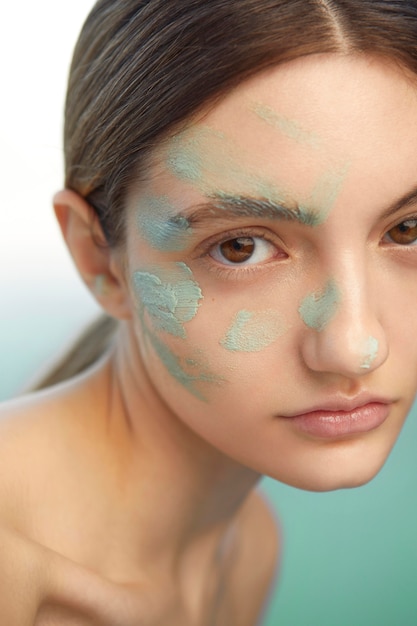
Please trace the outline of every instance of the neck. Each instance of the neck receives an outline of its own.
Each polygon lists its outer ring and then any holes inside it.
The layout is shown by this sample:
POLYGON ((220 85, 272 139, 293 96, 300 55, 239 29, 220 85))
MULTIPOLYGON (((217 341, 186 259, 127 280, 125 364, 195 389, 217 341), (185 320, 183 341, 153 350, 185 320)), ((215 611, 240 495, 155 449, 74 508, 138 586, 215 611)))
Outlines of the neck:
POLYGON ((216 551, 227 537, 241 507, 261 476, 228 457, 194 432, 168 407, 156 392, 144 369, 128 327, 121 330, 115 351, 100 374, 108 378, 105 384, 110 394, 107 404, 108 418, 105 430, 113 448, 112 453, 121 472, 124 493, 122 510, 128 526, 124 525, 130 548, 141 563, 150 563, 153 567, 175 570, 192 554, 203 546, 216 551))

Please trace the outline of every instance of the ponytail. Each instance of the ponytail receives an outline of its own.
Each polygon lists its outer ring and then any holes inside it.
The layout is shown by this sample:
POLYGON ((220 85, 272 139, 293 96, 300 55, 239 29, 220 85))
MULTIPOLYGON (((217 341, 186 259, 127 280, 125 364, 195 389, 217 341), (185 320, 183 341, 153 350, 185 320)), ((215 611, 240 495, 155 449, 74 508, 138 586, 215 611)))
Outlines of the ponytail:
POLYGON ((96 362, 106 351, 110 346, 118 326, 118 322, 113 318, 106 315, 102 315, 86 328, 75 342, 68 352, 57 361, 49 371, 45 374, 34 384, 30 386, 30 391, 38 391, 69 379, 81 373, 96 362))

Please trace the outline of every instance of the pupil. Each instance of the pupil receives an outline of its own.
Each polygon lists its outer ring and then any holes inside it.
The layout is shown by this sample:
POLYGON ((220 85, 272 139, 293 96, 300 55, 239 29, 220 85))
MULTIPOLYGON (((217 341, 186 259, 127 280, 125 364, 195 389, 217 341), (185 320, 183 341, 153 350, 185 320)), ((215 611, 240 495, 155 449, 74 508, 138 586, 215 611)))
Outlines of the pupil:
POLYGON ((234 263, 243 263, 251 257, 255 248, 255 244, 252 238, 246 237, 239 237, 225 242, 220 246, 222 254, 227 261, 234 263))
POLYGON ((416 242, 417 237, 417 220, 409 220, 399 224, 390 231, 390 235, 393 241, 401 245, 405 245, 416 242))

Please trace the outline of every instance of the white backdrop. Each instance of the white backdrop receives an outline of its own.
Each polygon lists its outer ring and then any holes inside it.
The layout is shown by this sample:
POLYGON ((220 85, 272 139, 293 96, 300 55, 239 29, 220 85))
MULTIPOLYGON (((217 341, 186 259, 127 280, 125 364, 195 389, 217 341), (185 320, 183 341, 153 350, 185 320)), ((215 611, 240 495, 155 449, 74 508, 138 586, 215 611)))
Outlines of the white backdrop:
POLYGON ((62 184, 63 177, 62 140, 62 115, 68 69, 73 48, 83 21, 94 4, 93 0, 72 0, 68 3, 61 0, 23 0, 15 4, 9 0, 2 8, 1 17, 0 58, 1 94, 0 156, 1 188, 0 221, 0 399, 9 395, 37 370, 37 363, 42 363, 71 338, 82 324, 96 314, 96 307, 74 270, 54 220, 51 204, 51 196, 62 184))

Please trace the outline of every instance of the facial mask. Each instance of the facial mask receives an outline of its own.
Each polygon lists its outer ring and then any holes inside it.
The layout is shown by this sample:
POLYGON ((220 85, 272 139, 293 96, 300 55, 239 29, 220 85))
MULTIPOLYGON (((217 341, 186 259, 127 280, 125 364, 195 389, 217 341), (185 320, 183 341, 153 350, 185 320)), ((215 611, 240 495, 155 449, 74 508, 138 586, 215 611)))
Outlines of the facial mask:
POLYGON ((321 332, 328 324, 334 316, 336 314, 341 297, 338 287, 333 280, 329 280, 325 288, 322 292, 315 293, 308 296, 304 299, 299 308, 299 312, 302 319, 307 326, 321 332))
POLYGON ((240 352, 257 352, 262 350, 273 343, 285 332, 286 328, 281 316, 277 311, 271 310, 259 311, 255 312, 243 310, 237 313, 232 323, 225 336, 221 341, 221 345, 229 351, 240 352))

